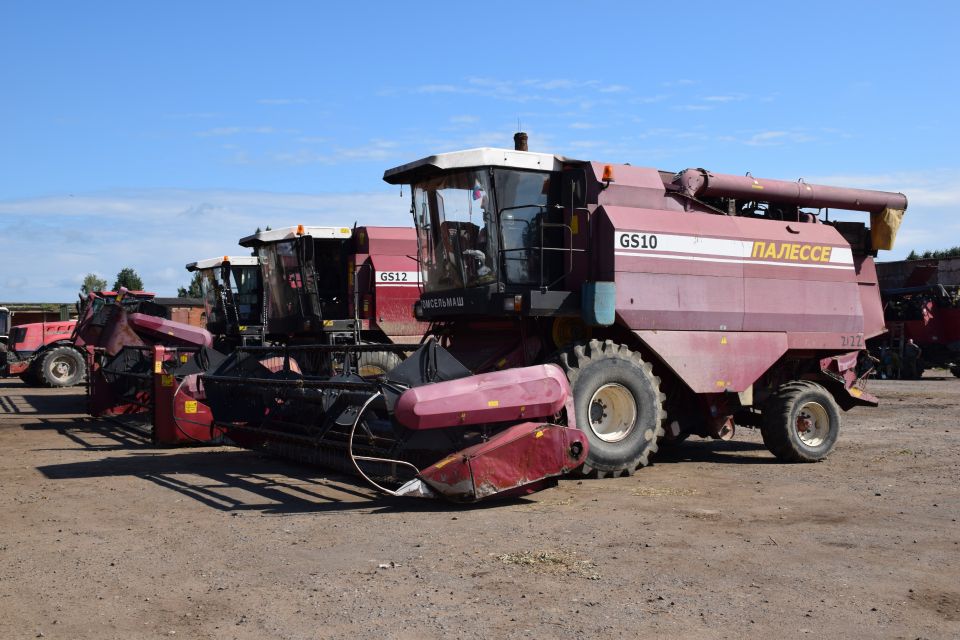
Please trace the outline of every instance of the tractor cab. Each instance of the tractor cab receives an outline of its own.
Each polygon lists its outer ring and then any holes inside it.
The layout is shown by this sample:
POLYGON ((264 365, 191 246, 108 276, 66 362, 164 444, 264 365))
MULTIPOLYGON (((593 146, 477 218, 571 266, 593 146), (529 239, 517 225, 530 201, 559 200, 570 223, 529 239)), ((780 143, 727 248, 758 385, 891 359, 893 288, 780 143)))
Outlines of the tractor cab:
POLYGON ((224 256, 190 263, 185 266, 188 271, 200 273, 207 328, 214 335, 238 338, 245 343, 260 336, 262 329, 263 290, 259 260, 254 256, 224 256))
POLYGON ((10 311, 5 307, 0 307, 0 343, 6 344, 6 341, 9 333, 10 325, 10 311))
POLYGON ((509 315, 546 306, 544 316, 559 313, 569 297, 563 290, 564 281, 572 269, 572 230, 563 204, 564 159, 550 154, 482 148, 433 156, 386 171, 384 178, 388 183, 412 185, 412 211, 417 231, 419 259, 424 289, 418 308, 418 317, 469 315, 509 315))

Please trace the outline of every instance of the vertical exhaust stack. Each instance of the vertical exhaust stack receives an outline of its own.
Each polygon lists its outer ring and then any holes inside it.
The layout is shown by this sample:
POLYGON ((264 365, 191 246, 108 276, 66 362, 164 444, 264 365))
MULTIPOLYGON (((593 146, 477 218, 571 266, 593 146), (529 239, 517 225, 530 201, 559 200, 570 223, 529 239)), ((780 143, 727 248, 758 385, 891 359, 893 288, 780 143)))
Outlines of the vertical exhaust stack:
POLYGON ((515 150, 520 151, 528 151, 528 137, 527 133, 523 132, 518 132, 514 134, 515 150))

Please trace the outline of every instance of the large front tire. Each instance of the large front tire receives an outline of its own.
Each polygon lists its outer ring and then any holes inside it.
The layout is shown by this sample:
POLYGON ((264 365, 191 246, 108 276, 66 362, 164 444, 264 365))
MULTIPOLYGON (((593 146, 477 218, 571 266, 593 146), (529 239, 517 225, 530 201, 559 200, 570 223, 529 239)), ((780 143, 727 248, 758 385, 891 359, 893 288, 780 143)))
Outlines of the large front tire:
POLYGON ((62 346, 52 349, 43 356, 38 371, 41 382, 47 387, 69 387, 80 383, 84 379, 86 365, 84 359, 76 349, 66 346, 62 346))
POLYGON ((609 477, 629 475, 637 468, 649 464, 651 455, 658 450, 658 440, 664 433, 662 424, 665 418, 663 406, 665 396, 659 391, 660 379, 652 373, 652 366, 627 347, 610 341, 591 340, 587 345, 578 345, 560 355, 561 365, 566 373, 573 392, 577 426, 588 436, 589 451, 581 473, 586 476, 609 477))
POLYGON ((832 450, 838 437, 841 424, 840 408, 831 394, 822 386, 810 381, 794 381, 782 385, 764 407, 761 431, 764 443, 768 450, 781 460, 788 462, 814 462, 824 459, 832 450))

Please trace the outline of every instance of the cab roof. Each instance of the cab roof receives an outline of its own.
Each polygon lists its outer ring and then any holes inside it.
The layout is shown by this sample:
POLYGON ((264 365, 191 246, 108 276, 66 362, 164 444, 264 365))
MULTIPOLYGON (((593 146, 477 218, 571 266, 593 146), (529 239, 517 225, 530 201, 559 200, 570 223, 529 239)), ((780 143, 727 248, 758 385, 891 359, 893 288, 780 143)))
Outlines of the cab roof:
POLYGON ((235 266, 254 266, 259 264, 257 256, 223 256, 222 257, 212 258, 188 263, 185 268, 189 271, 197 271, 197 270, 214 268, 222 266, 225 262, 235 266))
POLYGON ((292 239, 302 236, 309 236, 322 239, 349 239, 352 235, 352 230, 348 227, 331 227, 298 225, 284 228, 264 231, 242 238, 238 243, 243 247, 255 247, 260 245, 292 239))
POLYGON ((390 184, 411 184, 425 177, 439 172, 488 166, 530 170, 559 171, 564 163, 578 161, 552 154, 486 147, 433 155, 386 170, 382 179, 390 184))

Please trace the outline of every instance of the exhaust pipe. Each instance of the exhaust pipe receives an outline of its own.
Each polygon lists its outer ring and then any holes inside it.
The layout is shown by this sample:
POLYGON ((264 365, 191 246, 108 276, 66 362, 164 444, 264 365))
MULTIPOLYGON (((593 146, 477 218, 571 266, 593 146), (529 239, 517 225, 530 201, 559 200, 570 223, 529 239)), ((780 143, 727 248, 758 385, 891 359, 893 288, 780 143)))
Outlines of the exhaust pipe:
POLYGON ((518 132, 514 134, 515 150, 520 151, 528 151, 528 134, 524 132, 518 132))

